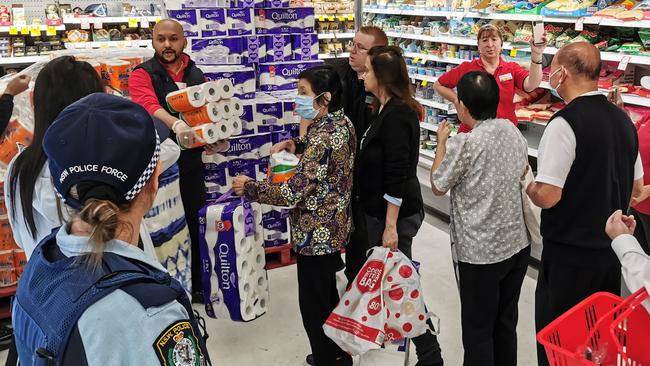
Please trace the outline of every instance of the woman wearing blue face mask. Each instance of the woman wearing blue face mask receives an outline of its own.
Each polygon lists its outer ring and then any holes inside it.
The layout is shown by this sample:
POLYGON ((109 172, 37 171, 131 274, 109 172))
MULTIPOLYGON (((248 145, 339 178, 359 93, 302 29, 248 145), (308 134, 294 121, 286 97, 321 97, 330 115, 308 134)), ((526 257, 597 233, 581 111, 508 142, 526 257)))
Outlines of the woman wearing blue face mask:
POLYGON ((294 206, 290 214, 292 229, 292 239, 298 256, 297 261, 299 289, 299 302, 303 323, 310 343, 313 356, 308 356, 308 363, 315 365, 352 365, 352 359, 324 334, 322 326, 339 301, 336 285, 336 272, 344 267, 339 251, 347 244, 351 229, 350 200, 356 139, 352 124, 342 111, 342 87, 338 74, 331 67, 322 66, 303 71, 299 76, 298 90, 299 94, 296 99, 296 112, 303 118, 310 121, 306 134, 302 137, 281 142, 273 146, 272 153, 284 150, 302 155, 295 175, 285 183, 272 183, 265 181, 255 181, 248 177, 240 176, 233 179, 233 188, 236 194, 246 196, 249 200, 277 206, 294 206))

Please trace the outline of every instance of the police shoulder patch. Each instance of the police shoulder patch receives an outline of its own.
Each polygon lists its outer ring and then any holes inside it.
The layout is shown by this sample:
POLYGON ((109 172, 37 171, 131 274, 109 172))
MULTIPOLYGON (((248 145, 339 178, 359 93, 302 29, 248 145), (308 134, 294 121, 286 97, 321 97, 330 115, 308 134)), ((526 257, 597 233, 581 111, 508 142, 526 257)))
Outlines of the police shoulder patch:
POLYGON ((205 363, 205 359, 198 341, 195 330, 189 321, 177 321, 168 326, 157 338, 153 344, 154 349, 160 361, 161 365, 166 366, 203 366, 205 363))

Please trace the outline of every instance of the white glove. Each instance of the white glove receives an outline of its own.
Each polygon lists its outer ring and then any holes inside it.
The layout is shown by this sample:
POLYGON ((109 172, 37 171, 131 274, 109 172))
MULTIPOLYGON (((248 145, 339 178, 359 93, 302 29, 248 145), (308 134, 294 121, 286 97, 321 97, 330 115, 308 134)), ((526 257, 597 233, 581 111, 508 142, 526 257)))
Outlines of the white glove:
POLYGON ((177 142, 181 148, 188 149, 194 145, 200 140, 191 127, 181 120, 177 120, 172 126, 172 130, 176 135, 177 142))

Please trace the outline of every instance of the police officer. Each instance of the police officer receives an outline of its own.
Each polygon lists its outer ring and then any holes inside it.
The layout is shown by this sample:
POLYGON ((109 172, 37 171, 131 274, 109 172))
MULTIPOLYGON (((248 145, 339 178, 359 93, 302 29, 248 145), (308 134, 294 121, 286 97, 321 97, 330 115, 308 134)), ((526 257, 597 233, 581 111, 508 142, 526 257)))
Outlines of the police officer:
MULTIPOLYGON (((173 131, 172 138, 176 140, 181 147, 193 146, 197 138, 191 128, 179 119, 179 114, 168 107, 166 101, 166 94, 190 86, 200 85, 206 81, 203 73, 183 51, 187 45, 181 24, 174 20, 164 19, 153 28, 153 46, 156 52, 153 58, 136 67, 129 79, 129 93, 133 101, 141 105, 153 116, 161 120, 173 131)), ((191 257, 193 301, 202 302, 201 266, 200 265, 198 212, 205 203, 204 171, 201 156, 204 149, 196 148, 182 151, 178 161, 179 171, 179 186, 192 246, 191 257)), ((223 151, 229 147, 225 141, 208 147, 209 151, 223 151)))
POLYGON ((152 205, 158 188, 160 142, 168 132, 168 128, 151 118, 144 108, 123 98, 96 92, 65 108, 46 133, 43 142, 55 188, 69 210, 76 210, 69 222, 44 239, 34 250, 19 284, 13 306, 13 326, 21 365, 203 365, 209 363, 209 357, 186 293, 158 262, 149 257, 137 246, 140 222, 152 205))

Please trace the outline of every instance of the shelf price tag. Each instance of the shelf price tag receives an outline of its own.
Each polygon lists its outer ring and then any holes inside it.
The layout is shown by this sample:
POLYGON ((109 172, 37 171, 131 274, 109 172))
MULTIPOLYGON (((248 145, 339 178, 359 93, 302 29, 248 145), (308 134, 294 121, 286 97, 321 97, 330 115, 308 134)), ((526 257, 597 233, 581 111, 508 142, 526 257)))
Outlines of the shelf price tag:
POLYGON ((427 86, 428 82, 427 80, 424 80, 421 82, 421 86, 425 87, 427 86))
POLYGON ((422 66, 423 65, 424 66, 426 64, 427 60, 426 59, 422 59, 420 62, 422 66))
POLYGON ((149 22, 147 18, 145 17, 146 18, 142 18, 140 23, 140 27, 144 29, 149 28, 149 22))
POLYGON ((22 35, 29 35, 29 27, 25 26, 21 26, 20 33, 22 35))
POLYGON ((345 21, 345 17, 343 16, 338 16, 338 20, 341 21, 345 21))
POLYGON ((413 60, 413 63, 417 64, 418 63, 420 59, 419 57, 415 57, 413 60))
POLYGON ((322 15, 318 15, 318 20, 321 21, 325 21, 325 17, 322 15))
POLYGON ((517 52, 518 52, 517 48, 512 48, 510 51, 510 57, 515 57, 517 56, 517 52))
POLYGON ((10 26, 9 29, 9 34, 12 35, 18 35, 18 31, 19 32, 17 27, 15 26, 10 26))
POLYGON ((155 24, 156 23, 160 22, 161 18, 160 16, 156 16, 155 20, 155 24))
POLYGON ((334 21, 335 19, 336 18, 332 15, 329 15, 328 18, 329 21, 334 21))
POLYGON ((30 27, 30 35, 36 37, 40 36, 41 34, 41 32, 40 25, 36 24, 32 24, 30 27))
POLYGON ((46 31, 46 35, 49 36, 56 36, 56 28, 53 26, 47 26, 46 31))
POLYGON ((618 70, 625 71, 629 62, 631 58, 630 56, 624 56, 619 63, 618 68, 618 70))
POLYGON ((89 19, 81 19, 80 26, 81 24, 81 29, 86 30, 90 29, 90 23, 89 19))
POLYGON ((128 27, 131 28, 137 28, 138 26, 138 22, 137 18, 129 18, 128 21, 128 27))
POLYGON ((575 30, 580 32, 583 31, 584 27, 584 24, 585 18, 583 17, 579 18, 578 18, 575 24, 575 30))
POLYGON ((347 19, 350 21, 353 21, 354 20, 354 16, 352 15, 348 15, 347 19))
POLYGON ((103 24, 101 20, 95 20, 93 25, 94 29, 101 29, 103 28, 103 24))

